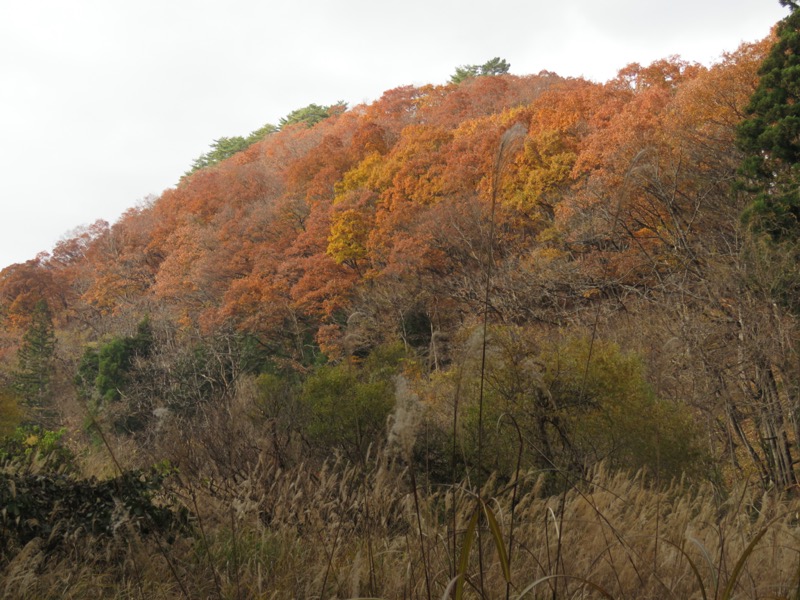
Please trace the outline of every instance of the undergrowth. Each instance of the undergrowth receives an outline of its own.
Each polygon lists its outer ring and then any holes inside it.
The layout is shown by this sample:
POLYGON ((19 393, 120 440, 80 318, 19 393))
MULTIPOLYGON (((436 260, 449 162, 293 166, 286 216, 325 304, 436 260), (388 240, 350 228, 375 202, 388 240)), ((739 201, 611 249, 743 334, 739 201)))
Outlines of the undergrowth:
MULTIPOLYGON (((743 482, 724 495, 710 484, 692 487, 678 480, 663 488, 653 487, 643 472, 631 475, 598 468, 581 481, 565 481, 565 492, 556 496, 542 494, 546 472, 523 472, 512 485, 488 481, 478 497, 466 486, 419 489, 415 499, 408 470, 377 455, 361 466, 334 460, 315 470, 299 465, 285 471, 265 460, 257 463, 235 487, 215 488, 174 478, 162 483, 191 516, 191 525, 179 532, 161 525, 143 529, 120 505, 111 529, 101 531, 79 530, 73 526, 76 515, 53 510, 47 533, 33 536, 4 556, 0 592, 4 598, 439 598, 452 597, 475 598, 796 598, 798 593, 798 501, 761 492, 758 485, 743 482), (53 536, 60 532, 58 551, 54 551, 53 536), (513 541, 509 544, 512 514, 514 519, 513 541)), ((6 536, 10 517, 4 510, 6 536)))

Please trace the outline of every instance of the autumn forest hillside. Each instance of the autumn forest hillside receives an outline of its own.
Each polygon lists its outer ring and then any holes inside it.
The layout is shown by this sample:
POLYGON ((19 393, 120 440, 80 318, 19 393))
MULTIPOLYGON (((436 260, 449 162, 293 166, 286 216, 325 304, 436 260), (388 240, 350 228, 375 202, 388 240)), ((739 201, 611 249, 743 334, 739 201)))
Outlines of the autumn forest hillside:
MULTIPOLYGON (((598 544, 596 561, 562 557, 571 523, 595 523, 581 535, 601 539, 610 521, 631 522, 611 504, 574 517, 598 478, 640 512, 688 498, 695 516, 737 497, 734 516, 752 494, 752 540, 768 513, 797 496, 800 455, 800 322, 797 205, 790 192, 796 157, 765 146, 763 84, 773 48, 798 28, 785 24, 768 40, 742 46, 709 68, 670 57, 646 66, 631 63, 605 84, 546 73, 525 76, 468 68, 446 85, 392 88, 371 105, 308 107, 239 141, 224 138, 171 189, 125 213, 114 225, 100 221, 75 231, 48 252, 0 271, 0 427, 4 498, 18 508, 0 517, 8 550, 0 550, 8 597, 58 597, 44 576, 24 579, 19 554, 74 569, 89 582, 111 576, 123 582, 96 597, 249 597, 272 590, 279 596, 494 597, 546 577, 547 597, 571 597, 569 590, 594 585, 614 597, 688 597, 713 579, 669 517, 680 510, 655 511, 655 544, 632 550, 637 531, 598 544), (85 499, 142 509, 135 516, 97 526, 97 511, 82 522, 85 499), (45 479, 74 501, 72 521, 44 532, 41 523, 62 518, 42 483, 45 479), (540 510, 519 528, 541 521, 543 542, 514 541, 514 510, 540 510), (81 534, 125 552, 120 563, 80 545, 81 534)), ((697 525, 720 590, 740 576, 723 542, 697 525)), ((796 556, 780 589, 775 598, 796 584, 796 556)), ((742 545, 738 555, 758 561, 757 552, 742 545)))

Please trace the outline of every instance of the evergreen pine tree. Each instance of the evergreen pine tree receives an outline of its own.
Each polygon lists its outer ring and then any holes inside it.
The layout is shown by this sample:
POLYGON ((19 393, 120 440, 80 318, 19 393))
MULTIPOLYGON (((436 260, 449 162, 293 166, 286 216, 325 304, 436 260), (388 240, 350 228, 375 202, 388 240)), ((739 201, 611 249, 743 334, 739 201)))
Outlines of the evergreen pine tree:
POLYGON ((23 337, 21 346, 18 351, 18 368, 13 375, 13 386, 25 404, 38 408, 43 407, 49 398, 51 389, 51 373, 56 343, 51 313, 46 300, 39 300, 34 308, 31 323, 23 337))
POLYGON ((740 124, 737 133, 738 147, 745 152, 745 157, 740 170, 743 186, 755 196, 743 215, 744 219, 754 230, 768 233, 774 241, 800 238, 800 118, 800 11, 792 4, 792 13, 778 24, 776 41, 761 67, 759 84, 746 109, 747 118, 740 124))
POLYGON ((469 79, 481 76, 492 76, 509 74, 510 64, 506 60, 499 57, 495 57, 480 65, 465 65, 457 67, 455 72, 450 79, 450 83, 457 84, 469 79))

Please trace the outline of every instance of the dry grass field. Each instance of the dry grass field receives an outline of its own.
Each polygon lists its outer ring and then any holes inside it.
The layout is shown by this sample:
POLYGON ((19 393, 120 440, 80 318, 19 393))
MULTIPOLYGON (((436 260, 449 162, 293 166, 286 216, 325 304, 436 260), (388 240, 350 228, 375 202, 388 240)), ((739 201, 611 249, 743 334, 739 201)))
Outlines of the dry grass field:
POLYGON ((285 471, 261 461, 237 478, 190 480, 174 474, 162 491, 192 514, 188 527, 176 535, 134 526, 132 514, 118 511, 110 534, 94 535, 53 524, 50 539, 33 538, 3 562, 0 590, 3 598, 227 598, 570 598, 661 599, 798 598, 800 501, 761 492, 759 486, 743 481, 724 494, 709 484, 693 487, 678 481, 659 486, 643 474, 612 474, 599 467, 583 480, 562 482, 562 493, 545 497, 540 491, 549 474, 529 472, 510 483, 487 482, 477 495, 468 484, 413 490, 409 471, 376 455, 360 467, 332 461, 313 471, 301 464, 285 471))

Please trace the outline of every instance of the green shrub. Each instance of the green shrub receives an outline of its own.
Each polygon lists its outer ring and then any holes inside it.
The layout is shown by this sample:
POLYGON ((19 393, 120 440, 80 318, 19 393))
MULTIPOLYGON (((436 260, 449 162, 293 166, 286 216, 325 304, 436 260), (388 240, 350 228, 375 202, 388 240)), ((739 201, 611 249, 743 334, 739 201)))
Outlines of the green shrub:
POLYGON ((387 418, 394 404, 394 391, 392 379, 400 367, 404 354, 402 346, 394 345, 375 349, 361 364, 349 363, 322 366, 306 379, 302 387, 300 399, 308 415, 306 434, 311 444, 322 450, 339 449, 351 460, 356 461, 364 457, 370 445, 377 441, 382 441, 386 430, 387 418))
POLYGON ((134 357, 147 357, 153 346, 153 334, 149 319, 145 318, 137 327, 137 332, 134 336, 114 338, 97 349, 90 347, 86 348, 80 362, 74 381, 84 399, 108 403, 119 400, 129 380, 129 374, 133 367, 134 357))
POLYGON ((0 442, 0 464, 10 465, 17 470, 26 470, 35 463, 39 470, 64 472, 68 472, 76 470, 73 453, 63 444, 63 437, 66 431, 64 428, 56 431, 45 429, 37 425, 23 425, 16 428, 13 433, 0 442))
MULTIPOLYGON (((698 474, 705 466, 698 433, 688 407, 658 398, 647 381, 641 359, 610 342, 577 338, 540 340, 527 329, 507 327, 493 329, 488 340, 482 408, 482 449, 478 474, 480 402, 480 345, 475 346, 462 362, 460 382, 455 370, 433 379, 437 397, 444 399, 459 396, 458 463, 472 468, 473 476, 482 479, 494 471, 504 478, 512 477, 522 444, 522 467, 554 472, 567 470, 577 476, 601 461, 614 468, 634 470, 643 468, 666 479, 683 473, 698 474)), ((440 457, 452 454, 452 408, 447 408, 436 421, 440 434, 427 436, 428 440, 448 447, 417 449, 419 456, 440 457)))

